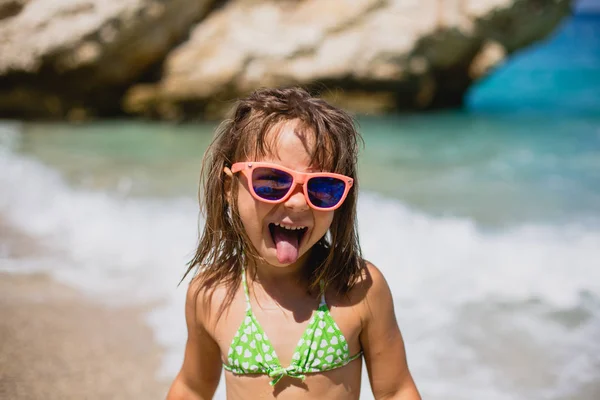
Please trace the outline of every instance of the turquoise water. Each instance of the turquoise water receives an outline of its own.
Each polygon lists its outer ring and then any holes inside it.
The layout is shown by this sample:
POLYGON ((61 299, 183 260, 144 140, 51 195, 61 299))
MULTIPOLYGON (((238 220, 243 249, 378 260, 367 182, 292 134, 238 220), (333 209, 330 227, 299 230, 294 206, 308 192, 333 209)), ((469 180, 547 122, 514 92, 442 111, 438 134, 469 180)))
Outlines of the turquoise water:
POLYGON ((600 13, 580 15, 567 19, 551 38, 533 48, 527 49, 512 56, 508 63, 498 69, 495 73, 472 88, 467 99, 468 108, 475 111, 548 114, 592 114, 597 115, 600 111, 600 13))
MULTIPOLYGON (((358 118, 366 144, 360 158, 359 228, 364 255, 382 269, 392 289, 396 311, 406 342, 410 366, 425 399, 457 399, 597 399, 600 392, 600 269, 600 102, 598 18, 589 16, 569 21, 551 42, 519 55, 471 93, 468 110, 416 115, 358 118)), ((158 303, 147 318, 166 353, 161 373, 169 380, 180 366, 186 335, 183 314, 184 287, 175 288, 196 243, 198 212, 196 194, 201 155, 212 137, 214 123, 179 125, 136 121, 104 121, 78 125, 1 122, 0 128, 0 221, 28 234, 49 252, 12 258, 9 250, 0 245, 0 269, 15 272, 44 271, 108 303, 158 303)), ((371 398, 365 383, 362 398, 371 398)), ((216 398, 225 396, 221 386, 216 398)))
MULTIPOLYGON (((525 222, 597 224, 600 213, 600 116, 541 116, 537 115, 473 114, 466 112, 449 112, 430 115, 362 118, 358 121, 366 143, 360 159, 360 183, 363 188, 397 199, 411 208, 436 216, 469 217, 482 226, 496 228, 525 222)), ((201 157, 210 140, 215 124, 179 125, 144 123, 128 121, 108 122, 89 125, 25 125, 20 150, 60 170, 74 187, 115 192, 136 196, 195 196, 201 157)))

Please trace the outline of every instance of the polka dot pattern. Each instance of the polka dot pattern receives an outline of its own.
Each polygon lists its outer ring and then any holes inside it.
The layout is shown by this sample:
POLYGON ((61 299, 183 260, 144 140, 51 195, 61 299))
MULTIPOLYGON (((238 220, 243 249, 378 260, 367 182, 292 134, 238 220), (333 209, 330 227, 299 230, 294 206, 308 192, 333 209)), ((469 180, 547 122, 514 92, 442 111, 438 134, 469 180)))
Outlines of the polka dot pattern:
POLYGON ((290 366, 283 368, 266 334, 252 312, 250 304, 246 279, 244 271, 242 281, 247 302, 246 315, 240 327, 234 336, 228 352, 228 363, 224 365, 225 369, 237 374, 266 374, 272 377, 271 385, 275 385, 284 375, 304 379, 306 373, 321 372, 341 367, 361 356, 362 352, 350 357, 347 341, 331 316, 323 294, 319 307, 313 314, 304 333, 298 342, 293 354, 290 366))

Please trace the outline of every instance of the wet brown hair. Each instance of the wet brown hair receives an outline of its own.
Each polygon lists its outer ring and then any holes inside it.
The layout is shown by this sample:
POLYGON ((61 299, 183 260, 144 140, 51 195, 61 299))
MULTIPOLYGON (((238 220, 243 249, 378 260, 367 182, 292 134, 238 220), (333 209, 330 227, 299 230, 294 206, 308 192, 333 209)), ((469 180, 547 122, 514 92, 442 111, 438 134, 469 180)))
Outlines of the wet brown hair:
MULTIPOLYGON (((228 294, 226 302, 231 300, 241 281, 242 266, 255 266, 262 260, 247 236, 237 211, 237 196, 233 195, 228 203, 224 168, 240 161, 257 161, 274 152, 274 143, 267 134, 285 123, 297 121, 296 128, 312 135, 311 164, 321 170, 343 174, 354 179, 354 184, 342 206, 336 210, 328 233, 311 248, 307 262, 306 275, 309 281, 309 291, 318 290, 320 280, 328 287, 332 287, 340 293, 347 293, 356 283, 364 266, 357 232, 356 213, 358 184, 356 167, 358 148, 362 140, 351 116, 321 99, 313 97, 302 88, 259 89, 237 103, 230 118, 225 120, 218 128, 213 141, 206 151, 202 164, 200 205, 206 220, 195 255, 188 265, 184 278, 193 270, 200 283, 198 289, 213 289, 222 284, 226 285, 228 294)), ((231 181, 231 193, 237 193, 238 184, 237 173, 231 181)))

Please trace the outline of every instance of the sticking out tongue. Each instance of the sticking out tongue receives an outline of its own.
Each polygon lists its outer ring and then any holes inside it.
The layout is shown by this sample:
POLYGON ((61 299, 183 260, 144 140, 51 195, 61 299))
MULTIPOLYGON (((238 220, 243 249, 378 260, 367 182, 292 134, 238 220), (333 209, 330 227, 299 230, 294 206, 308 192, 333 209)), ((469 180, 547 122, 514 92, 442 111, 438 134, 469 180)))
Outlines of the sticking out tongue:
POLYGON ((273 240, 276 246, 278 261, 283 264, 291 264, 297 260, 299 251, 299 238, 302 231, 285 229, 278 226, 272 225, 273 240))

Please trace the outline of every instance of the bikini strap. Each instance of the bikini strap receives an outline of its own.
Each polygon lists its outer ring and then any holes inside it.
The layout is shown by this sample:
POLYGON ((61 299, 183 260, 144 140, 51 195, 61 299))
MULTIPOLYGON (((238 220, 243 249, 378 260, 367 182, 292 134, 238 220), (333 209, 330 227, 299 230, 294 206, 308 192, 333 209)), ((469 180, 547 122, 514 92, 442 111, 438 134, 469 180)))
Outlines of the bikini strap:
POLYGON ((246 272, 245 268, 242 268, 242 283, 244 291, 247 306, 245 311, 249 311, 251 309, 249 293, 246 276, 246 272))
POLYGON ((321 299, 319 307, 326 305, 325 296, 325 285, 323 280, 320 281, 321 299))

